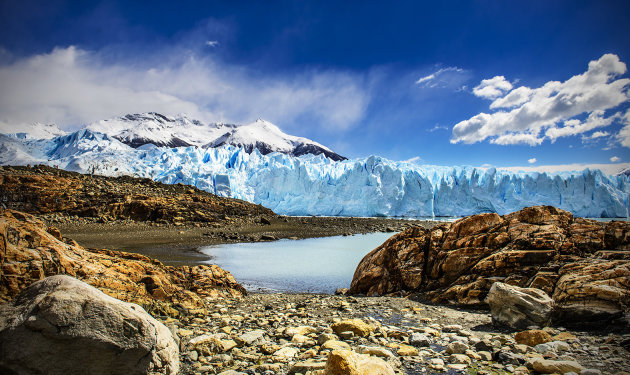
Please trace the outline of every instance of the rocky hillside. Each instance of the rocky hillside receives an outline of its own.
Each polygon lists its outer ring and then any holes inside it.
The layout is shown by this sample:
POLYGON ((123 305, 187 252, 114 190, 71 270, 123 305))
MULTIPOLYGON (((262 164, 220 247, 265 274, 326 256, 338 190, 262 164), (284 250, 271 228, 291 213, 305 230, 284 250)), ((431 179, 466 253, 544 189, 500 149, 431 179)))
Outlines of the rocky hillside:
POLYGON ((108 177, 75 173, 44 166, 28 167, 6 167, 0 167, 0 203, 6 208, 39 215, 52 222, 78 221, 97 222, 107 222, 125 220, 148 222, 180 224, 195 223, 224 223, 228 221, 253 221, 261 216, 276 217, 272 211, 261 206, 235 199, 219 197, 193 187, 179 184, 171 185, 155 182, 151 180, 129 177, 108 177))
POLYGON ((174 267, 164 266, 158 261, 141 255, 108 250, 88 251, 69 239, 62 237, 58 230, 53 227, 48 227, 31 215, 11 210, 3 210, 0 214, 0 262, 1 266, 0 291, 0 301, 9 300, 31 284, 48 276, 60 274, 70 275, 96 287, 111 296, 124 301, 137 303, 152 311, 157 309, 162 313, 169 315, 177 315, 179 311, 204 310, 203 298, 229 297, 242 296, 245 292, 244 288, 236 282, 231 274, 215 265, 187 267, 174 267))
POLYGON ((451 223, 442 224, 431 229, 411 228, 394 236, 364 257, 356 269, 350 290, 354 294, 376 295, 404 291, 416 292, 433 302, 463 305, 482 305, 492 284, 497 281, 521 287, 529 287, 541 289, 551 296, 555 304, 556 319, 563 322, 604 321, 620 318, 630 319, 630 223, 615 221, 605 223, 574 217, 571 213, 548 206, 535 206, 502 216, 493 213, 470 216, 451 223))

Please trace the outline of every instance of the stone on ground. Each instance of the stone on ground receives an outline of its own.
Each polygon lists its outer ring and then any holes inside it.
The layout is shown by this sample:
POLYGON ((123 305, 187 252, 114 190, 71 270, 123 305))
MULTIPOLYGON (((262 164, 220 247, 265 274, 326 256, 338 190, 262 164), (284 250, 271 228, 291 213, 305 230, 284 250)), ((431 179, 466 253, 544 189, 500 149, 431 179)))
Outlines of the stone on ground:
POLYGON ((494 282, 488 294, 487 301, 490 306, 492 318, 495 324, 507 326, 511 328, 518 329, 526 328, 530 326, 536 326, 543 327, 549 325, 553 309, 553 301, 544 291, 534 288, 522 288, 498 282, 494 282))
POLYGON ((35 283, 22 292, 14 302, 0 306, 0 369, 19 374, 114 374, 176 374, 179 369, 179 350, 169 329, 146 313, 140 306, 120 301, 83 282, 68 276, 59 275, 49 277, 35 283))
POLYGON ((394 371, 391 366, 382 359, 362 354, 355 353, 349 350, 334 350, 329 354, 326 362, 324 374, 327 375, 394 375, 394 371))

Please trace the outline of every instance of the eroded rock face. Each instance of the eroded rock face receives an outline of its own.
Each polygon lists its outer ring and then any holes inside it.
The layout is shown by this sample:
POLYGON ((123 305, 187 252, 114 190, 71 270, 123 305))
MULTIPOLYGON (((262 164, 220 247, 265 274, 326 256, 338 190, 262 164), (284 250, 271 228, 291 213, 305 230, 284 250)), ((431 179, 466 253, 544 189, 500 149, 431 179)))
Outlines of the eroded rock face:
POLYGON ((123 302, 106 295, 94 287, 68 276, 60 275, 49 277, 35 283, 18 296, 14 303, 0 306, 0 371, 19 374, 114 374, 176 374, 179 369, 179 351, 169 329, 146 313, 140 306, 123 302))
POLYGON ((52 228, 48 228, 33 216, 16 211, 6 210, 0 213, 0 258, 2 266, 2 277, 0 281, 0 300, 9 300, 31 284, 48 276, 60 274, 70 275, 96 287, 110 296, 124 301, 137 303, 146 307, 158 308, 163 305, 169 310, 164 312, 170 315, 177 314, 178 309, 196 310, 205 308, 201 297, 237 297, 246 292, 230 273, 216 266, 175 267, 165 266, 156 260, 137 254, 105 250, 89 251, 77 245, 74 241, 62 238, 60 232, 52 228))
POLYGON ((436 226, 432 229, 410 228, 390 238, 382 245, 365 256, 356 269, 349 294, 380 295, 402 291, 419 292, 433 302, 474 306, 483 304, 492 285, 498 281, 519 287, 540 289, 553 298, 557 307, 555 319, 571 322, 576 318, 583 320, 595 317, 607 321, 627 314, 630 303, 630 222, 614 222, 605 223, 574 217, 571 213, 549 206, 534 206, 503 216, 495 214, 479 214, 436 226))

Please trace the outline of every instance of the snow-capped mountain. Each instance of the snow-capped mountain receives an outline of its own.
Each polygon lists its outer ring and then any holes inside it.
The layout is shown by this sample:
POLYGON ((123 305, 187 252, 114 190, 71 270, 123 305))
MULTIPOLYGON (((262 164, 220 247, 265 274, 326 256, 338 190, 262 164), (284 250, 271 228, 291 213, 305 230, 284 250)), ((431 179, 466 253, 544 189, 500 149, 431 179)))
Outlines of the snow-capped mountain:
POLYGON ((48 124, 36 123, 25 125, 15 126, 0 122, 0 133, 6 134, 16 138, 45 139, 50 139, 67 134, 67 132, 59 128, 54 124, 48 124))
MULTIPOLYGON (((335 161, 321 155, 305 155, 298 157, 280 153, 262 154, 257 148, 249 152, 244 148, 226 144, 215 147, 157 147, 147 144, 134 148, 109 135, 86 129, 74 133, 47 140, 24 139, 0 135, 0 164, 7 165, 42 163, 69 170, 114 176, 127 175, 150 178, 165 183, 185 183, 219 195, 243 199, 268 207, 280 214, 296 215, 367 216, 403 216, 407 217, 460 216, 486 212, 508 213, 532 205, 551 205, 570 211, 577 216, 594 217, 628 217, 630 205, 630 177, 624 174, 610 175, 598 169, 559 171, 551 173, 488 168, 423 166, 402 162, 395 162, 374 156, 363 159, 335 161)), ((619 167, 629 168, 630 164, 618 163, 619 167)), ((241 134, 231 138, 235 141, 241 134)))
POLYGON ((308 154, 318 155, 322 154, 335 161, 345 160, 346 158, 335 153, 327 147, 306 138, 288 135, 284 133, 275 125, 259 118, 256 122, 247 125, 239 126, 225 133, 213 141, 207 144, 208 147, 218 147, 224 145, 231 145, 244 148, 249 154, 256 148, 264 155, 274 152, 279 152, 290 155, 297 156, 308 154))
POLYGON ((296 156, 310 153, 315 155, 322 154, 334 160, 346 159, 318 143, 308 139, 289 135, 281 131, 276 125, 260 119, 253 123, 245 125, 240 125, 220 123, 210 123, 206 124, 198 120, 191 119, 185 115, 172 117, 150 112, 151 113, 132 114, 121 117, 100 121, 87 125, 86 129, 106 134, 134 148, 147 144, 153 144, 159 147, 178 147, 185 146, 216 147, 227 144, 233 145, 245 148, 249 152, 256 148, 263 154, 278 152, 296 156))

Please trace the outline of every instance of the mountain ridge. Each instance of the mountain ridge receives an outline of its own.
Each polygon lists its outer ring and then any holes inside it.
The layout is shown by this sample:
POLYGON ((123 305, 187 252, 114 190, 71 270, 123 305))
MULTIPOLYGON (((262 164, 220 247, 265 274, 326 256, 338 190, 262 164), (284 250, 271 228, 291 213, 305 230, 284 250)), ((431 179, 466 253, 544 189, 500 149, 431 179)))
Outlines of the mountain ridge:
POLYGON ((285 133, 278 127, 270 122, 260 119, 252 123, 239 125, 226 123, 205 123, 182 114, 175 117, 163 115, 155 112, 147 112, 138 114, 130 114, 123 116, 91 123, 85 128, 109 135, 133 148, 137 148, 146 144, 153 144, 159 147, 185 147, 189 146, 208 147, 218 147, 226 144, 244 148, 250 154, 255 148, 264 155, 274 152, 284 153, 289 155, 298 156, 309 153, 316 155, 322 154, 336 161, 347 159, 324 146, 307 138, 294 136, 285 133))

